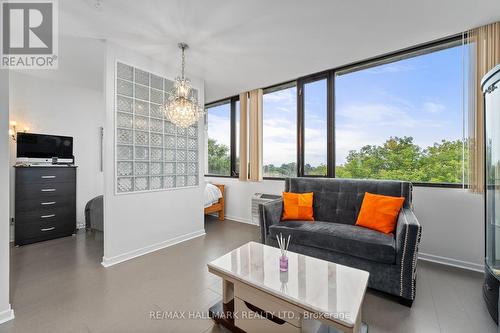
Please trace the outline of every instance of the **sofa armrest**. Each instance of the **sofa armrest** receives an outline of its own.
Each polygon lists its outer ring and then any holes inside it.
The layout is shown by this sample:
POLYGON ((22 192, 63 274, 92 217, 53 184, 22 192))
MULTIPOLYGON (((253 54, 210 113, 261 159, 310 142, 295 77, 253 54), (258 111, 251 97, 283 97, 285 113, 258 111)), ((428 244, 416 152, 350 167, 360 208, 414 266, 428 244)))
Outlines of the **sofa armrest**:
POLYGON ((269 232, 269 226, 279 223, 281 219, 283 207, 283 199, 282 198, 264 203, 259 205, 259 216, 261 235, 261 242, 265 243, 266 236, 269 232))
POLYGON ((422 228, 413 212, 410 208, 403 208, 398 217, 396 233, 397 264, 400 265, 400 296, 406 299, 413 300, 415 296, 415 286, 418 248, 420 241, 422 228))

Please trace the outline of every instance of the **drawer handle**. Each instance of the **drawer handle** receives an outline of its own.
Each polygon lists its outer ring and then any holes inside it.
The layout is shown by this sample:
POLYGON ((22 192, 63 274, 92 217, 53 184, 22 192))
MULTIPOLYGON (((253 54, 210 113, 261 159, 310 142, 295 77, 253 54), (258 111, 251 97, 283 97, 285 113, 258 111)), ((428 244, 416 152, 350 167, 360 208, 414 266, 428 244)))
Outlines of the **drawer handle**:
POLYGON ((41 217, 42 219, 55 217, 57 215, 55 214, 50 214, 48 215, 42 215, 41 217))
POLYGON ((57 203, 54 201, 50 202, 42 202, 41 205, 53 205, 57 203))
POLYGON ((245 301, 243 301, 249 310, 250 310, 256 313, 260 316, 265 318, 279 325, 282 325, 286 322, 282 319, 273 315, 272 314, 253 305, 245 301))
POLYGON ((43 232, 50 231, 55 229, 55 227, 50 227, 48 228, 42 228, 41 231, 43 232))
POLYGON ((42 192, 54 192, 57 190, 55 189, 51 188, 53 189, 41 189, 42 192))
POLYGON ((53 179, 57 177, 54 175, 48 175, 46 176, 41 176, 42 179, 53 179))

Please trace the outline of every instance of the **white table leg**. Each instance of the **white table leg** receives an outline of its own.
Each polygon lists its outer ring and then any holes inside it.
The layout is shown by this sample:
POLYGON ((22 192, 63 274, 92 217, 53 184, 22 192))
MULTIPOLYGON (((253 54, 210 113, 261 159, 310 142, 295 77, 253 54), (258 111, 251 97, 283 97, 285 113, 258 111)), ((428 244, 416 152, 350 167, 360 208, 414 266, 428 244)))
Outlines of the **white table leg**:
POLYGON ((226 304, 227 304, 234 299, 234 284, 225 279, 223 279, 223 303, 226 304))

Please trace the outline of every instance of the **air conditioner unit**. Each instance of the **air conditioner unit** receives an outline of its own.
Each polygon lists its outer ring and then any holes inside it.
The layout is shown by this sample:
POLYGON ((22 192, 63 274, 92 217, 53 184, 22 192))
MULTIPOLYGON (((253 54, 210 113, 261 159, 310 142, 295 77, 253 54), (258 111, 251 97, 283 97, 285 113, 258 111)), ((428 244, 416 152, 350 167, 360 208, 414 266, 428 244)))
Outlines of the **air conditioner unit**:
POLYGON ((258 225, 259 225, 259 204, 265 203, 271 201, 281 198, 281 196, 280 195, 268 194, 258 193, 254 193, 252 197, 252 223, 258 225))

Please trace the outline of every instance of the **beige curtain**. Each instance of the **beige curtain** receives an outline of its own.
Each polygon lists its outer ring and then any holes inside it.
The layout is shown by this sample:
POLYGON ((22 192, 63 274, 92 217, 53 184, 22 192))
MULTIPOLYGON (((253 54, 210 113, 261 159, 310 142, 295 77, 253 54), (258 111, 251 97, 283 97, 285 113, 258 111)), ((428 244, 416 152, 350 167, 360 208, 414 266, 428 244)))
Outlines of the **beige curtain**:
POLYGON ((248 93, 242 93, 239 95, 240 105, 240 117, 239 146, 239 180, 244 181, 248 180, 248 142, 248 93))
POLYGON ((499 22, 473 29, 468 32, 466 41, 470 44, 470 49, 471 53, 469 59, 470 70, 469 74, 469 117, 468 121, 469 127, 469 165, 468 171, 469 183, 469 187, 472 192, 480 193, 484 192, 484 157, 485 153, 484 148, 484 104, 480 83, 483 76, 496 65, 500 62, 500 22, 499 22))
POLYGON ((261 89, 251 90, 249 94, 249 146, 249 180, 254 181, 262 181, 262 153, 263 131, 262 107, 263 101, 263 90, 261 89))

